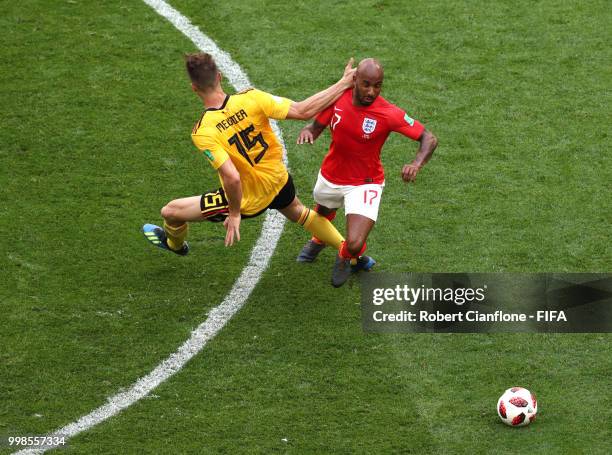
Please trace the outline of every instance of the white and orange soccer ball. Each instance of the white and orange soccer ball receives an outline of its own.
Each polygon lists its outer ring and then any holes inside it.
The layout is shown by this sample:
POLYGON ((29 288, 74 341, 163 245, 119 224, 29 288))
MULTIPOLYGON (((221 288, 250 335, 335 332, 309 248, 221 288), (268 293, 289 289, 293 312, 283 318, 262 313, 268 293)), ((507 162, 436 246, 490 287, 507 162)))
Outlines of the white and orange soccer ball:
POLYGON ((499 399, 497 405, 497 412, 501 420, 506 424, 514 427, 525 426, 532 422, 535 418, 537 413, 537 401, 535 395, 525 388, 519 387, 513 387, 506 390, 499 399))

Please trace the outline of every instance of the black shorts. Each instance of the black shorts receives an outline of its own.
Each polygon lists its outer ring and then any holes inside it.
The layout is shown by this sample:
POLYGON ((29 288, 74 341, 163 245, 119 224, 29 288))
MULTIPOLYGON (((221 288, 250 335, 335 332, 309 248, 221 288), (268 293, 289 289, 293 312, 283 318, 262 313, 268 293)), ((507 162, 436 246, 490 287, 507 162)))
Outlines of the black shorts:
MULTIPOLYGON (((220 222, 225 220, 229 212, 229 204, 225 195, 223 188, 207 192, 201 196, 200 206, 202 214, 206 220, 213 222, 220 222)), ((259 212, 249 215, 242 215, 243 218, 252 218, 257 216, 269 209, 275 209, 280 210, 286 208, 294 199, 296 195, 295 187, 290 174, 286 183, 281 189, 276 196, 268 206, 259 212)))

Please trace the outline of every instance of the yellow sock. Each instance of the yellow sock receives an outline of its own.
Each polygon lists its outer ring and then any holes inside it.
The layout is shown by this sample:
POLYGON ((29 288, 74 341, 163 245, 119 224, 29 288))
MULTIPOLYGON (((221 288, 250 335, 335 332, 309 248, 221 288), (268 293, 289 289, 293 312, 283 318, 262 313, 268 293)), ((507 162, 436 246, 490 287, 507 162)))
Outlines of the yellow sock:
POLYGON ((171 226, 165 222, 163 227, 167 237, 168 246, 173 250, 180 250, 183 245, 188 232, 188 226, 187 222, 182 225, 177 227, 171 226))
POLYGON ((342 236, 332 224, 329 220, 315 212, 315 211, 305 207, 298 221, 298 223, 304 226, 304 228, 310 232, 320 240, 325 243, 339 250, 341 243, 345 240, 342 236))

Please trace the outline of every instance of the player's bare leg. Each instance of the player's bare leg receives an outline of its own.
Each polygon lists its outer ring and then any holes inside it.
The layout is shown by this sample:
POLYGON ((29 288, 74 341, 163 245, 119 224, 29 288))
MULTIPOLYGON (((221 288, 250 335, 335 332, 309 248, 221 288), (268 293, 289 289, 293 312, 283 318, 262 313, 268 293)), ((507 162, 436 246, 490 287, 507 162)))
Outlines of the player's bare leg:
POLYGON ((295 197, 291 203, 285 208, 279 210, 281 214, 282 214, 288 219, 293 222, 297 222, 301 216, 304 206, 299 199, 300 198, 295 197))
POLYGON ((373 259, 363 254, 366 248, 366 241, 369 234, 375 223, 374 220, 359 214, 348 214, 346 218, 347 220, 347 239, 342 245, 338 254, 336 260, 332 274, 332 283, 335 287, 339 287, 346 282, 352 271, 362 270, 368 270, 376 263, 373 259))
MULTIPOLYGON (((325 248, 326 244, 315 236, 313 236, 304 246, 296 259, 299 262, 313 262, 321 251, 325 248)), ((331 222, 335 218, 337 209, 323 206, 317 203, 314 209, 317 213, 326 218, 331 222)))
POLYGON ((173 200, 161 209, 161 215, 167 224, 173 226, 179 226, 187 222, 197 222, 206 220, 202 214, 200 202, 201 200, 201 196, 192 196, 173 200))
POLYGON ((347 238, 345 242, 346 250, 351 257, 357 257, 362 254, 365 250, 366 241, 369 234, 375 223, 372 219, 358 214, 349 214, 346 216, 347 232, 347 238))
POLYGON ((201 196, 192 196, 171 201, 161 209, 161 215, 164 220, 163 228, 152 224, 145 224, 143 227, 143 233, 148 240, 155 245, 161 248, 169 250, 180 255, 186 255, 189 251, 189 247, 185 239, 188 232, 188 222, 197 221, 202 221, 206 218, 202 215, 200 204, 201 196))

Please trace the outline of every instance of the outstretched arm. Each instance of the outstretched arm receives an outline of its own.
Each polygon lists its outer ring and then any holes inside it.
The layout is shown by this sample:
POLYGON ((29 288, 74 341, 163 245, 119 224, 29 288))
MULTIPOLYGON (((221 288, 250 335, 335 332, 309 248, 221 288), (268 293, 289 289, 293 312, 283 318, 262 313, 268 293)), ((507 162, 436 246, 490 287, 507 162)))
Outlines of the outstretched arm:
POLYGON ((321 111, 341 96, 344 91, 353 86, 354 76, 356 69, 352 68, 353 62, 353 58, 351 58, 345 68, 343 77, 333 85, 322 91, 317 93, 302 101, 298 102, 291 103, 286 119, 308 120, 321 111))
POLYGON ((313 144, 314 142, 320 135, 326 126, 320 123, 315 120, 306 126, 301 130, 297 140, 297 144, 301 145, 307 143, 313 144))
POLYGON ((420 144, 415 158, 412 163, 404 165, 402 171, 402 179, 407 182, 414 182, 417 174, 422 167, 428 162, 432 155, 438 144, 437 138, 432 133, 427 130, 424 130, 419 139, 420 144))
POLYGON ((241 218, 240 210, 242 197, 242 192, 240 175, 231 160, 227 159, 218 169, 229 204, 229 214, 223 223, 226 230, 225 246, 232 246, 235 238, 239 242, 240 236, 239 230, 241 218))

